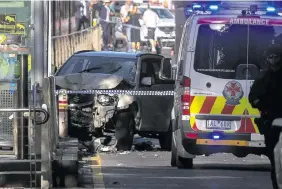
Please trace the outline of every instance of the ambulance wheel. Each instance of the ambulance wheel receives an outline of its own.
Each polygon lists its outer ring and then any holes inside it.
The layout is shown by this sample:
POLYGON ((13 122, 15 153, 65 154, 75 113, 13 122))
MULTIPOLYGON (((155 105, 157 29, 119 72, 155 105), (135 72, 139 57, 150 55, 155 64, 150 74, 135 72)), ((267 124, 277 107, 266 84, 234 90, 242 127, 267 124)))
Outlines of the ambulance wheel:
POLYGON ((117 146, 117 150, 120 151, 130 151, 132 147, 133 143, 134 134, 135 130, 135 126, 134 117, 132 113, 130 112, 122 112, 124 113, 120 113, 117 115, 116 126, 116 130, 117 146))
POLYGON ((281 156, 281 142, 279 141, 273 151, 274 155, 273 153, 274 156, 272 160, 269 158, 271 162, 271 170, 272 184, 274 189, 282 189, 282 173, 281 156))
POLYGON ((177 158, 177 149, 175 144, 172 138, 171 143, 171 165, 172 167, 176 167, 178 165, 176 164, 177 158))
POLYGON ((177 157, 176 162, 176 166, 180 169, 192 169, 193 167, 193 158, 185 158, 178 156, 177 157))

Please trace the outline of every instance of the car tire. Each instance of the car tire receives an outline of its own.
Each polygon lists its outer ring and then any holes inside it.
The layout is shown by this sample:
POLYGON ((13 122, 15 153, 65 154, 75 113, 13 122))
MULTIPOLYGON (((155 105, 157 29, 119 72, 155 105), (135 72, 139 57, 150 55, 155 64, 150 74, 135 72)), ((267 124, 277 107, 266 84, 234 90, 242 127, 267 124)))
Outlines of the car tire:
POLYGON ((173 140, 173 139, 172 137, 171 146, 171 165, 172 167, 176 167, 177 165, 176 160, 177 162, 177 149, 176 145, 173 140))
POLYGON ((168 131, 160 134, 159 137, 159 141, 161 149, 167 151, 171 151, 172 143, 172 130, 170 125, 168 131))
POLYGON ((128 112, 122 112, 124 113, 120 113, 117 115, 116 124, 116 132, 117 146, 117 150, 120 151, 127 151, 131 150, 133 143, 133 142, 135 127, 134 117, 132 113, 128 112))
POLYGON ((176 160, 176 164, 177 168, 182 169, 192 169, 193 167, 193 158, 185 158, 178 156, 177 156, 176 160))

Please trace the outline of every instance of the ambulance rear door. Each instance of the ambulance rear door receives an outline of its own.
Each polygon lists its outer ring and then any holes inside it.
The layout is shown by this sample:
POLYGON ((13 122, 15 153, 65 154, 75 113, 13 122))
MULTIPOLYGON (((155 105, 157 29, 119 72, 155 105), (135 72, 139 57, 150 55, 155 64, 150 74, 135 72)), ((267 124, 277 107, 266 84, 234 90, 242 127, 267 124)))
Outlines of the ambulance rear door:
POLYGON ((192 45, 195 50, 192 55, 189 75, 191 80, 190 119, 190 124, 193 130, 208 132, 217 131, 233 133, 252 133, 257 131, 251 119, 246 115, 250 114, 248 102, 248 95, 250 84, 245 72, 252 65, 248 65, 248 58, 249 54, 248 47, 248 43, 249 36, 248 25, 235 24, 231 24, 232 19, 238 18, 235 16, 201 15, 195 22, 196 30, 194 39, 196 39, 192 45))

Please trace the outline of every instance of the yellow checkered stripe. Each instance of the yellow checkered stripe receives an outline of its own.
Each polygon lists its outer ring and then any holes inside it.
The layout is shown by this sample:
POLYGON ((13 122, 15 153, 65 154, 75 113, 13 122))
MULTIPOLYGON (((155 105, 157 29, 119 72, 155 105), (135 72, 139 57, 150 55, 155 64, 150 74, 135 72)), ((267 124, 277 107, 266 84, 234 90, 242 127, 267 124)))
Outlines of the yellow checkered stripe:
POLYGON ((240 104, 239 104, 235 106, 231 106, 226 104, 226 99, 222 96, 214 97, 216 96, 192 96, 191 99, 190 114, 191 114, 190 118, 190 122, 191 126, 193 129, 197 129, 196 124, 196 120, 195 115, 203 114, 220 115, 225 115, 240 116, 247 122, 246 124, 246 128, 245 132, 258 133, 259 133, 257 126, 254 122, 254 118, 259 116, 260 114, 258 110, 253 108, 252 107, 248 100, 248 98, 244 97, 240 100, 240 104))

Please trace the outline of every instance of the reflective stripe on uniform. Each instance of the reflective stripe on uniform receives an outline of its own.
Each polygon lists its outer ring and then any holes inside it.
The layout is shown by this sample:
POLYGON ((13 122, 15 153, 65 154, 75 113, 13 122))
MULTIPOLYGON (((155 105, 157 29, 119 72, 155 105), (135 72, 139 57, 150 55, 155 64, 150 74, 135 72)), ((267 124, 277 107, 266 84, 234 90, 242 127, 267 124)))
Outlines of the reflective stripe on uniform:
MULTIPOLYGON (((239 104, 235 106, 227 105, 226 103, 226 99, 222 96, 215 97, 213 96, 195 96, 191 98, 190 114, 191 113, 190 119, 190 123, 192 127, 194 130, 198 130, 197 126, 196 125, 196 120, 195 115, 199 114, 222 115, 242 116, 243 115, 258 116, 260 115, 258 110, 253 108, 250 104, 248 100, 248 98, 244 97, 240 100, 240 104, 239 104)), ((244 133, 259 133, 258 127, 257 126, 254 122, 254 118, 250 118, 246 117, 241 119, 241 125, 240 129, 235 132, 244 133)))

